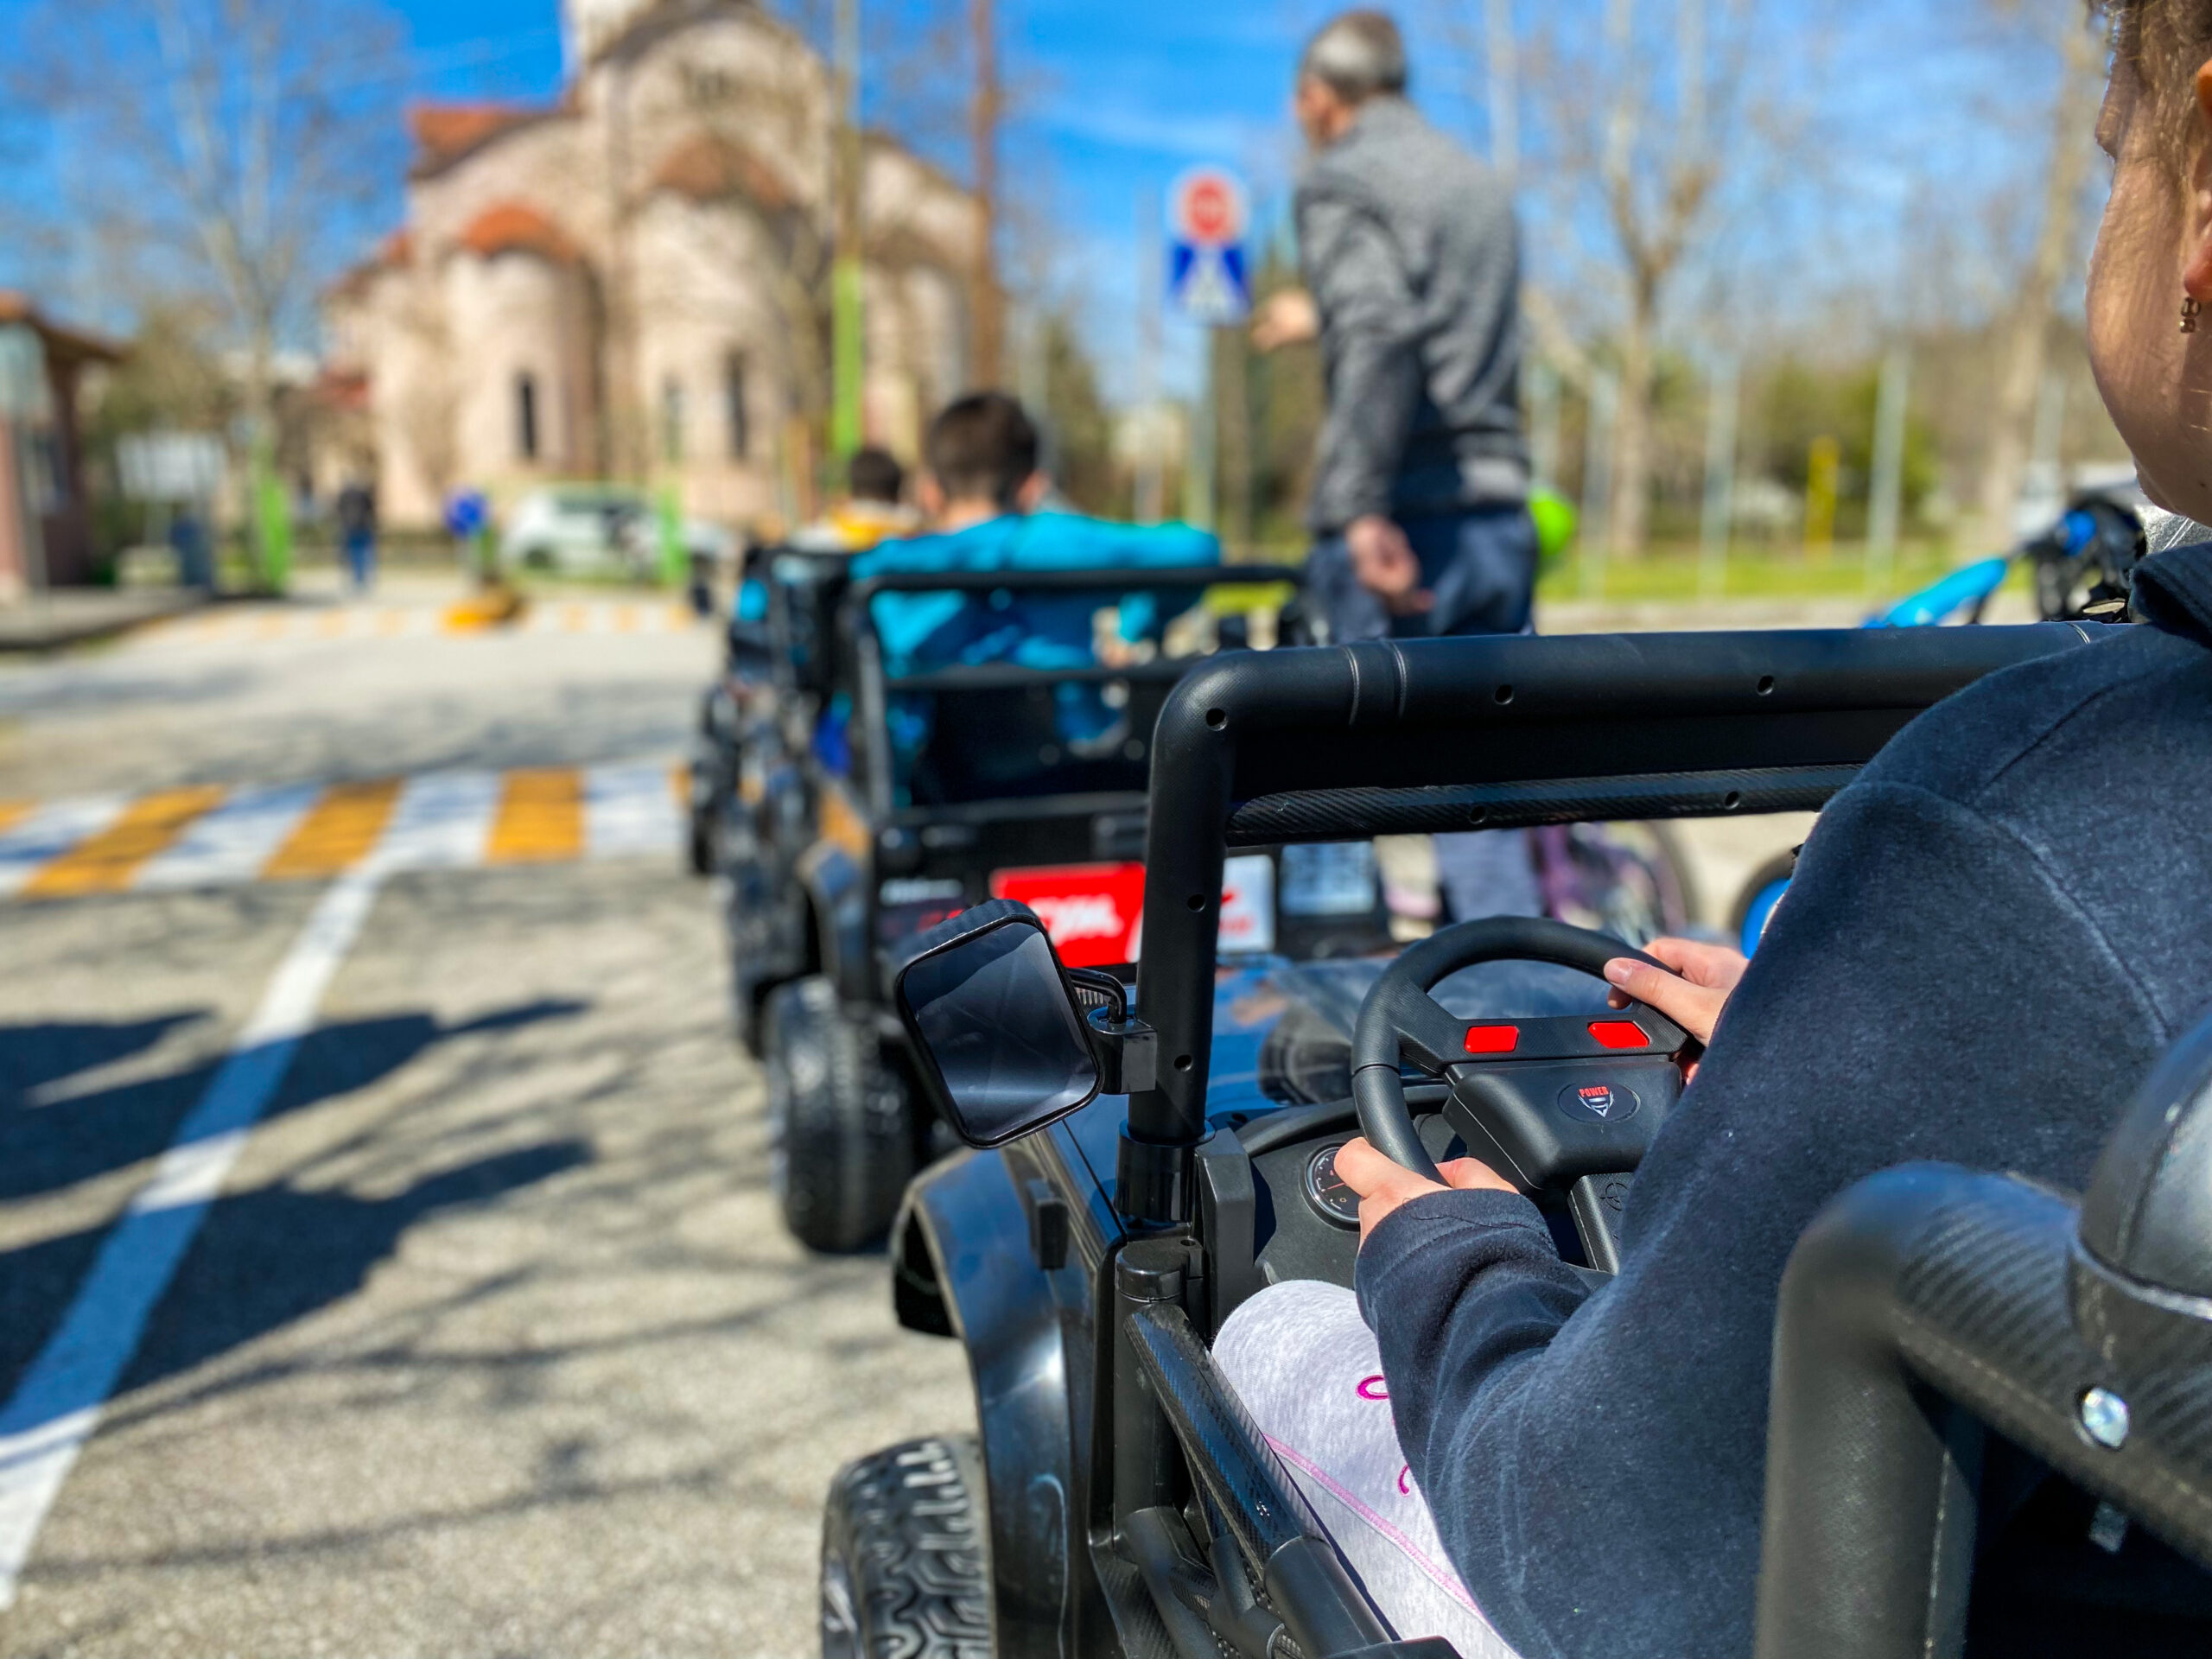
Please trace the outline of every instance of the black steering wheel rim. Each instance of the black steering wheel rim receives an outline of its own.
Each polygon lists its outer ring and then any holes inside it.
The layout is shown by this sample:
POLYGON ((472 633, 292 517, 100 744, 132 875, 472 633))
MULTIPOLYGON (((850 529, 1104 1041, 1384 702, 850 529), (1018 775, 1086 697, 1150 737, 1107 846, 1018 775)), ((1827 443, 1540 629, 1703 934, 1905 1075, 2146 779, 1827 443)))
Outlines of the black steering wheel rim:
MULTIPOLYGON (((1402 1052, 1409 1042, 1421 1050, 1420 1028, 1443 1021, 1457 1030, 1465 1024, 1446 1014, 1427 993, 1449 975, 1487 962, 1510 960, 1543 962, 1575 969, 1602 979, 1605 963, 1626 957, 1666 970, 1650 956, 1606 934, 1545 918, 1501 916, 1453 925, 1406 949, 1370 989, 1356 1024, 1351 1056, 1353 1095, 1363 1134, 1372 1145, 1406 1169, 1440 1184, 1443 1179, 1414 1127, 1399 1070, 1402 1052)), ((1431 1046, 1429 1054, 1440 1070, 1446 1058, 1431 1046)))

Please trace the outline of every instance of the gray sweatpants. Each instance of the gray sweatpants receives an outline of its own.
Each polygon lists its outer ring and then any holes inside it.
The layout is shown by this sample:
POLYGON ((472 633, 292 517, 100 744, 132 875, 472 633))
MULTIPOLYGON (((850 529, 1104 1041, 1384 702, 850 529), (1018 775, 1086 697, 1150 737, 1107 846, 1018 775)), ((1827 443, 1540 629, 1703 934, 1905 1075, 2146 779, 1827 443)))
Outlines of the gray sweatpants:
POLYGON ((1489 1625, 1445 1555, 1433 1518, 1414 1483, 1397 1440, 1376 1344, 1349 1289, 1317 1281, 1287 1281, 1261 1291, 1230 1316, 1214 1344, 1214 1357, 1372 1599, 1402 1640, 1439 1635, 1452 1642, 1463 1659, 1516 1659, 1512 1650, 1489 1625))

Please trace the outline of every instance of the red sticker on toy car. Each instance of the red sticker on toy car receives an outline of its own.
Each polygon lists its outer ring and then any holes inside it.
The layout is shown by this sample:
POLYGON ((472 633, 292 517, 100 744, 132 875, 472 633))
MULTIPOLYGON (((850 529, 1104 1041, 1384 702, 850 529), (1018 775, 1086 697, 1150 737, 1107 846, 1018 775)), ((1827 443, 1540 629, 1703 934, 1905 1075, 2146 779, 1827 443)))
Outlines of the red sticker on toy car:
POLYGON ((1090 864, 995 872, 989 887, 993 896, 1027 905, 1043 923, 1065 965, 1071 967, 1105 967, 1133 962, 1142 911, 1145 869, 1141 862, 1090 864))

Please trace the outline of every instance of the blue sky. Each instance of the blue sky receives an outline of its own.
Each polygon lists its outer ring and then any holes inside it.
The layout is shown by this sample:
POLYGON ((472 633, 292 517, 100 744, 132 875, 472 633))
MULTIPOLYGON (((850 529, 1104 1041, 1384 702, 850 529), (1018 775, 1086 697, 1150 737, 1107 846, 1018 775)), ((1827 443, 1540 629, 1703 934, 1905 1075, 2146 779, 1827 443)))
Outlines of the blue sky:
MULTIPOLYGON (((1299 42, 1335 5, 1315 0, 998 0, 1012 109, 1002 165, 1018 226, 1009 251, 1018 282, 1043 258, 1053 297, 1077 309, 1113 394, 1134 393, 1142 257, 1139 225, 1173 174, 1198 161, 1230 165, 1250 179, 1262 224, 1280 221, 1297 151, 1285 104, 1299 42)), ((1993 186, 2043 141, 2018 125, 2018 109, 2037 102, 2015 48, 1977 22, 1979 4, 1929 7, 1923 0, 1759 0, 1758 81, 1796 139, 1786 164, 1742 174, 1719 275, 1734 274, 1777 315, 1813 310, 1829 288, 1910 290, 1928 273, 1914 270, 1912 216, 1944 213, 1948 194, 1990 219, 1971 232, 1985 244, 2010 233, 1993 186), (1979 90, 2004 82, 2004 100, 1979 90)), ((562 74, 556 0, 382 0, 401 15, 409 47, 387 76, 393 126, 413 99, 544 99, 558 91, 562 74)), ((1590 273, 1602 262, 1606 234, 1590 210, 1534 166, 1522 210, 1537 274, 1585 318, 1600 317, 1605 301, 1590 273)), ((1488 139, 1485 112, 1466 94, 1479 63, 1446 39, 1452 19, 1479 19, 1483 0, 1399 0, 1413 46, 1418 96, 1433 117, 1482 149, 1488 139)), ((962 15, 962 0, 863 0, 872 43, 870 119, 896 127, 930 124, 912 106, 917 48, 927 21, 962 15)), ((1 153, 0 210, 36 211, 50 196, 57 146, 18 119, 11 156, 1 153)), ((1531 54, 1580 52, 1594 35, 1600 0, 1515 0, 1531 54)), ((1189 385, 1196 336, 1170 327, 1162 379, 1171 391, 1189 385)), ((0 0, 0 39, 35 16, 54 16, 59 0, 0 0)), ((359 232, 363 245, 401 213, 397 171, 359 232)), ((1671 28, 1674 0, 1643 0, 1640 27, 1671 28)), ((957 133, 919 133, 964 171, 957 133)), ((931 91, 940 105, 963 94, 956 65, 931 91)), ((24 264, 0 240, 0 283, 24 264)), ((789 0, 788 9, 818 15, 827 0, 789 0)))

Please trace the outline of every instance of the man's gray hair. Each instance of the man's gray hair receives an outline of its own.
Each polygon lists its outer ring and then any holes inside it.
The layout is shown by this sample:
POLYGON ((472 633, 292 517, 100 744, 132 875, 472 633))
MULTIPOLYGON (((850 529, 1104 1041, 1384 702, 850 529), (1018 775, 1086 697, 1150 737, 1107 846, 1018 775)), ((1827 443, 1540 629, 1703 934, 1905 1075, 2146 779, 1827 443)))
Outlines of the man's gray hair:
POLYGON ((1344 12, 1324 26, 1308 43, 1300 62, 1300 73, 1321 81, 1348 103, 1356 105, 1377 95, 1403 93, 1409 80, 1406 54, 1401 32, 1389 15, 1372 9, 1344 12))

